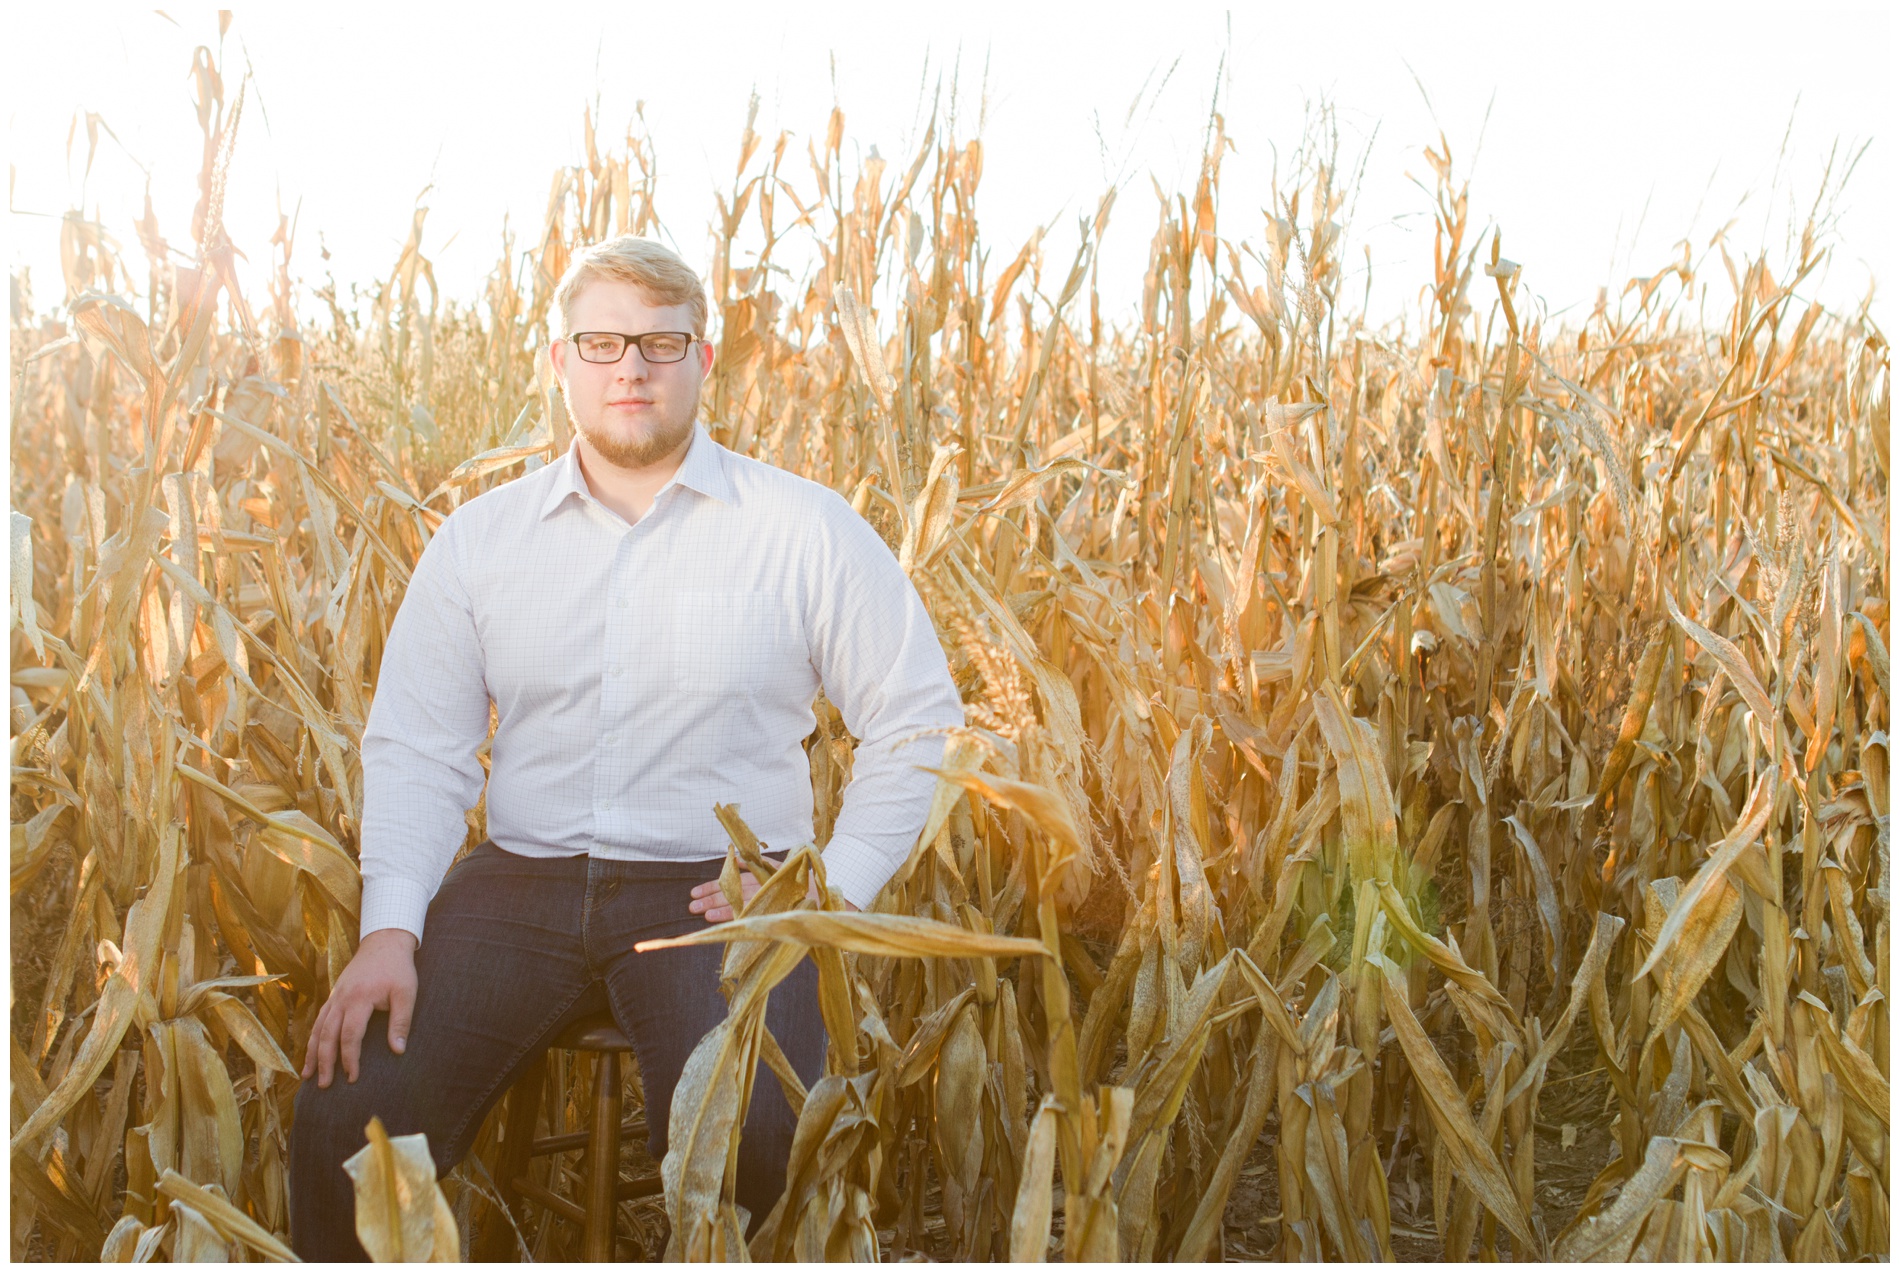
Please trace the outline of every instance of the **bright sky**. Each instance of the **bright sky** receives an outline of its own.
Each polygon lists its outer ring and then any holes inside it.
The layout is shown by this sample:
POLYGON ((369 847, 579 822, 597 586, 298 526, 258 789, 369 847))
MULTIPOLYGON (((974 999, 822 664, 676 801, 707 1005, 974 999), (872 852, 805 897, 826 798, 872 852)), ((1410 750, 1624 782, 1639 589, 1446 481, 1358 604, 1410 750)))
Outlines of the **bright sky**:
MULTIPOLYGON (((640 101, 661 165, 659 204, 667 229, 691 262, 705 263, 713 190, 729 188, 750 91, 760 94, 759 132, 793 131, 793 156, 822 133, 834 98, 845 109, 847 143, 900 163, 914 153, 935 93, 967 138, 981 117, 986 160, 978 205, 997 271, 1037 225, 1047 224, 1045 286, 1060 286, 1076 222, 1118 176, 1124 183, 1102 253, 1104 307, 1132 317, 1157 213, 1149 174, 1167 191, 1191 192, 1210 101, 1216 92, 1235 148, 1223 166, 1221 234, 1258 240, 1276 149, 1283 165, 1299 143, 1308 101, 1335 103, 1343 158, 1366 166, 1346 245, 1349 297, 1364 294, 1369 249, 1373 316, 1413 311, 1431 269, 1430 173, 1420 153, 1443 129, 1459 170, 1471 176, 1473 230, 1497 223, 1526 286, 1553 311, 1588 312, 1599 286, 1654 272, 1677 257, 1686 237, 1698 259, 1726 222, 1731 254, 1769 245, 1779 262, 1788 220, 1805 218, 1833 149, 1836 175, 1870 141, 1835 208, 1828 272, 1805 289, 1836 309, 1854 308, 1875 278, 1896 283, 1891 18, 1885 6, 1347 6, 1197 7, 796 5, 564 5, 506 15, 479 5, 259 6, 240 9, 225 45, 229 97, 247 64, 255 77, 236 152, 226 225, 255 268, 268 263, 278 201, 299 217, 295 266, 320 281, 319 237, 340 282, 368 282, 392 267, 419 197, 430 207, 424 244, 446 294, 470 298, 496 259, 504 214, 525 239, 542 220, 553 168, 580 157, 582 107, 597 96, 606 136, 617 137, 640 101)), ((56 216, 83 197, 140 260, 129 224, 143 205, 144 166, 164 233, 187 251, 200 143, 187 78, 194 47, 218 42, 211 10, 106 10, 80 22, 69 6, 15 7, 8 17, 9 268, 29 267, 41 309, 60 300, 56 216), (75 112, 95 111, 113 131, 86 176, 84 128, 66 153, 75 112)), ((788 159, 794 182, 809 190, 809 169, 788 159)))

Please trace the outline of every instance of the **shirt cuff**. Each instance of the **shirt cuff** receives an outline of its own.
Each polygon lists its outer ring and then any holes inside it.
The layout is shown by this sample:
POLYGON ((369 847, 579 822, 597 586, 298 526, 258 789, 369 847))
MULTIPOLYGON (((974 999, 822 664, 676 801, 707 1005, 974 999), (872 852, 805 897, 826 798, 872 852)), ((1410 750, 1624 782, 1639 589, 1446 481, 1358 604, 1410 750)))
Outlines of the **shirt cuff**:
POLYGON ((896 871, 896 866, 870 845, 851 838, 834 836, 822 853, 828 885, 861 911, 867 911, 885 885, 896 871))
POLYGON ((420 882, 399 876, 378 876, 364 880, 362 896, 359 940, 380 929, 397 928, 410 932, 420 943, 431 894, 420 882))

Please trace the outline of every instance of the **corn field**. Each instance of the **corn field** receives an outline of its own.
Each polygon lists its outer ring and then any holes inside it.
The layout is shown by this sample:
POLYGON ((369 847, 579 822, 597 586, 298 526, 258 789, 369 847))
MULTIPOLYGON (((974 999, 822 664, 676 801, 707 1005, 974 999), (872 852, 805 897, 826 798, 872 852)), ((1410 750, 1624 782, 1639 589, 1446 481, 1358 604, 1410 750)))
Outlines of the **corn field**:
MULTIPOLYGON (((1781 256, 1715 249, 1734 307, 1712 316, 1688 255, 1568 325, 1542 324, 1498 234, 1475 231, 1449 147, 1430 149, 1436 263, 1411 329, 1369 327, 1342 295, 1349 182, 1318 116, 1264 213, 1221 206, 1220 166, 1238 161, 1213 115, 1193 191, 1103 197, 1071 258, 978 235, 983 149, 940 119, 909 159, 850 161, 840 112, 808 140, 743 132, 706 270, 717 355, 701 414, 722 444, 837 488, 882 532, 929 607, 968 708, 912 859, 870 913, 803 901, 822 856, 796 852, 739 920, 691 938, 725 941, 731 1016, 697 1050, 675 1096, 667 1162, 630 1147, 624 1173, 662 1172, 664 1196, 620 1203, 622 1253, 700 1259, 1849 1259, 1889 1255, 1889 346, 1874 323, 1803 299, 1826 248, 1812 231, 1781 256), (765 993, 807 954, 818 964, 830 1051, 818 1084, 759 1065, 801 1112, 785 1193, 747 1243, 729 1155, 767 1039, 765 993), (1111 219, 1155 225, 1138 313, 1103 313, 1095 254, 1111 219)), ((15 279, 11 326, 12 1252, 15 1259, 287 1258, 285 1147, 309 1027, 357 941, 361 733, 410 566, 459 503, 560 453, 572 431, 542 358, 552 288, 580 244, 659 229, 651 139, 585 134, 585 162, 555 172, 541 228, 502 247, 481 297, 441 297, 416 224, 388 277, 357 297, 299 283, 294 225, 243 252, 273 265, 268 294, 244 295, 221 214, 227 183, 243 180, 245 93, 204 49, 192 69, 205 160, 195 209, 143 210, 135 249, 77 211, 62 222, 63 298, 15 279)), ((380 1136, 359 1179, 359 1224, 390 1254, 458 1256, 492 1229, 502 1110, 435 1195, 423 1159, 380 1136)), ((851 738, 823 701, 809 749, 820 848, 851 772, 851 738)), ((542 1135, 586 1126, 591 1057, 552 1056, 542 1135)), ((532 1206, 508 1240, 534 1260, 572 1257, 579 1229, 532 1206)), ((536 1160, 544 1189, 579 1198, 579 1151, 536 1160)), ((740 807, 719 810, 738 864, 759 860, 740 807)))

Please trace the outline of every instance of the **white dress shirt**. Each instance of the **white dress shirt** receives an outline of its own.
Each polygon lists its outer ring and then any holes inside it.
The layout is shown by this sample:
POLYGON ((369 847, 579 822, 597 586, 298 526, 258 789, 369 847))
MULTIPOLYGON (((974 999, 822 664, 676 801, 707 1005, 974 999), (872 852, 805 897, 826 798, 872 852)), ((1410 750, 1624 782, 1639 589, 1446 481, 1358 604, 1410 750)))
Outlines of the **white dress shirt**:
POLYGON ((723 858, 728 841, 712 806, 730 802, 771 850, 788 850, 813 839, 813 793, 803 741, 814 727, 813 699, 821 684, 857 742, 851 780, 824 855, 829 882, 851 903, 866 907, 910 853, 938 780, 917 766, 942 764, 946 727, 963 724, 962 706, 928 613, 885 542, 830 488, 723 448, 698 424, 680 468, 633 526, 590 495, 573 448, 557 461, 481 495, 446 518, 420 558, 388 638, 363 744, 362 933, 393 926, 422 937, 426 909, 467 832, 463 813, 479 801, 485 776, 477 754, 488 733, 490 701, 498 712, 487 786, 487 834, 501 848, 524 856, 696 861, 723 858))

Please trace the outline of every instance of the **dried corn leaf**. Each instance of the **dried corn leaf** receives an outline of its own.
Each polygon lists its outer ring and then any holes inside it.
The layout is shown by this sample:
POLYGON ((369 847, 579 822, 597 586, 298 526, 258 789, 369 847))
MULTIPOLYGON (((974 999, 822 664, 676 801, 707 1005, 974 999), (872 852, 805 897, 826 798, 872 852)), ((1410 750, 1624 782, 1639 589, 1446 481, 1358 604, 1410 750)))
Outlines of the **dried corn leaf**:
POLYGON ((1399 968, 1384 956, 1375 954, 1368 960, 1382 970, 1385 978, 1387 1012, 1429 1113, 1460 1174, 1460 1178, 1523 1246, 1522 1255, 1541 1256, 1541 1245, 1533 1235, 1513 1187, 1491 1144, 1482 1136, 1442 1059, 1405 1001, 1407 993, 1405 978, 1399 968))
POLYGON ((283 1262, 295 1262, 297 1258, 289 1247, 222 1196, 192 1182, 175 1171, 168 1170, 159 1178, 158 1189, 168 1197, 191 1206, 225 1241, 241 1243, 268 1259, 283 1262))
POLYGON ((772 915, 748 916, 679 937, 639 942, 634 949, 641 952, 679 946, 766 939, 828 947, 865 955, 907 957, 995 957, 1045 955, 1050 952, 1037 940, 976 933, 958 926, 910 916, 794 911, 772 915))
POLYGON ((1637 973, 1638 977, 1649 975, 1671 952, 1677 941, 1693 921, 1699 934, 1711 931, 1712 915, 1719 906, 1727 870, 1744 851, 1753 844, 1766 825, 1777 792, 1776 771, 1764 770, 1756 779, 1748 801, 1735 827, 1712 851, 1674 903, 1658 933, 1653 947, 1637 973))
POLYGON ((389 1137, 379 1118, 373 1118, 365 1129, 368 1143, 342 1164, 354 1183, 356 1198, 356 1234, 365 1251, 377 1262, 459 1261, 460 1244, 454 1217, 436 1181, 435 1165, 423 1133, 389 1137))

